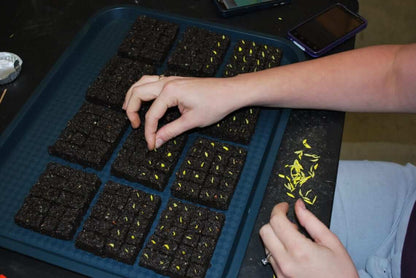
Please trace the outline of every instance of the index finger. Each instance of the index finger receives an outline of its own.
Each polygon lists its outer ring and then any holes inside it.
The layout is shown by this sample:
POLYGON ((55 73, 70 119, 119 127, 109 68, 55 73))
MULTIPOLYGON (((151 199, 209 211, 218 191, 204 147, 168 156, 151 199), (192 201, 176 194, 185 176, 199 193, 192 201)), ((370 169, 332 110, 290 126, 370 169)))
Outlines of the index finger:
POLYGON ((125 105, 125 110, 128 117, 131 123, 133 128, 137 128, 140 124, 140 120, 138 112, 141 107, 143 101, 149 101, 154 99, 158 97, 167 79, 158 79, 157 81, 144 83, 144 84, 133 86, 130 91, 130 96, 125 105))
POLYGON ((127 93, 126 93, 122 108, 122 109, 126 110, 128 101, 130 100, 131 96, 132 95, 135 88, 141 85, 152 82, 156 82, 156 81, 160 80, 161 76, 157 75, 144 75, 128 89, 127 93))
POLYGON ((288 203, 280 203, 273 208, 270 219, 270 224, 273 230, 276 235, 281 241, 284 246, 288 249, 294 248, 292 247, 298 244, 300 240, 304 239, 306 237, 298 231, 297 226, 293 223, 287 218, 287 214, 289 207, 288 203))
POLYGON ((147 112, 145 118, 145 136, 149 149, 154 149, 156 145, 156 134, 158 126, 159 121, 170 107, 177 106, 177 102, 175 98, 170 98, 163 94, 162 94, 157 98, 156 98, 147 112))

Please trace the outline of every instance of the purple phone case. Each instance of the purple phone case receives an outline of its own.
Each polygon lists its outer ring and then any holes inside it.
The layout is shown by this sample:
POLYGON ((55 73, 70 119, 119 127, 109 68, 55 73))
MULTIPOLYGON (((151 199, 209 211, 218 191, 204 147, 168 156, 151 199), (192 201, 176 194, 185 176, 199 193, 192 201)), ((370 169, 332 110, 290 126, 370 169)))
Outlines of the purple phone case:
POLYGON ((288 31, 288 38, 298 47, 309 55, 313 57, 319 57, 326 53, 335 47, 357 34, 359 32, 366 28, 367 24, 367 20, 361 16, 354 12, 353 12, 343 5, 339 3, 336 3, 328 8, 313 16, 304 21, 288 31), (355 29, 338 39, 321 49, 317 51, 312 49, 295 36, 292 32, 299 27, 307 22, 337 6, 341 7, 353 15, 360 19, 363 23, 355 29))

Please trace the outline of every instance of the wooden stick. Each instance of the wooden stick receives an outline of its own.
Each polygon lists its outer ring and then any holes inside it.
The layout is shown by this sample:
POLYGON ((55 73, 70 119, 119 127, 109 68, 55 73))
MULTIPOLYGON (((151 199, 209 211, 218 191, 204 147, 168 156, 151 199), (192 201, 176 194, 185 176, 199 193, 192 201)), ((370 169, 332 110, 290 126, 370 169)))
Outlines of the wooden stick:
POLYGON ((0 104, 1 104, 6 94, 7 90, 7 88, 5 89, 4 90, 0 98, 0 104))

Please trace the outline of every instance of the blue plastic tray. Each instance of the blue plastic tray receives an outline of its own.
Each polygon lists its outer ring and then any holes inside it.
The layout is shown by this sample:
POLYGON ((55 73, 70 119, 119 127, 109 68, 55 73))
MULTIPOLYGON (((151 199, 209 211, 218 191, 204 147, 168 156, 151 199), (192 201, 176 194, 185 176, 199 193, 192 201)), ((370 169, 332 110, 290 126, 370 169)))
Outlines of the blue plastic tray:
MULTIPOLYGON (((46 167, 47 163, 53 161, 80 169, 80 166, 49 155, 46 148, 54 143, 68 121, 78 110, 84 101, 86 90, 96 77, 109 58, 116 54, 119 45, 139 14, 179 23, 181 33, 189 26, 197 26, 230 36, 232 42, 224 61, 227 61, 237 40, 243 39, 276 46, 283 50, 282 64, 289 64, 303 60, 303 54, 291 45, 288 40, 232 29, 226 27, 142 9, 138 7, 123 6, 104 10, 96 15, 89 21, 27 102, 17 117, 1 136, 0 141, 0 225, 0 245, 5 247, 89 276, 110 277, 120 276, 131 277, 162 277, 154 272, 138 265, 140 253, 134 265, 124 264, 111 259, 99 257, 75 248, 74 242, 83 225, 81 225, 72 241, 64 241, 40 234, 20 227, 15 224, 13 218, 32 186, 46 167)), ((289 115, 290 110, 266 109, 261 111, 257 126, 250 144, 245 147, 248 152, 246 163, 229 208, 225 213, 226 221, 206 277, 234 276, 238 273, 263 196, 267 183, 289 115)), ((86 171, 96 173, 105 184, 109 179, 158 195, 162 198, 162 206, 159 213, 163 210, 170 196, 170 187, 173 181, 173 175, 166 189, 162 192, 155 191, 136 183, 128 182, 110 175, 110 167, 117 153, 130 131, 129 129, 111 158, 102 171, 87 168, 86 171)), ((193 140, 201 134, 194 133, 190 135, 177 166, 178 168, 193 140)), ((89 216, 90 211, 102 189, 102 185, 83 221, 89 216)), ((220 69, 218 75, 223 71, 224 63, 220 69)), ((157 224, 155 220, 151 233, 157 224)), ((161 65, 160 72, 165 65, 161 65)))

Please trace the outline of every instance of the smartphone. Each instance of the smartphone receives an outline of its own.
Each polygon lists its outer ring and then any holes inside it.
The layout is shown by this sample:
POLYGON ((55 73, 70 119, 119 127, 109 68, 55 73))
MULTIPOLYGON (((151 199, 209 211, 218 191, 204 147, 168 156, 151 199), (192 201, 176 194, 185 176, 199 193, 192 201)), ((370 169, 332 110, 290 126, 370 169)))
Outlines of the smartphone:
POLYGON ((337 3, 321 12, 295 27, 288 32, 288 36, 291 41, 306 53, 313 57, 318 57, 326 53, 333 48, 348 39, 352 37, 362 30, 367 26, 367 21, 359 15, 351 11, 341 4, 337 3))
POLYGON ((291 2, 291 0, 213 0, 218 8, 222 16, 226 17, 238 14, 240 14, 256 10, 270 7, 283 5, 287 4, 291 2))

